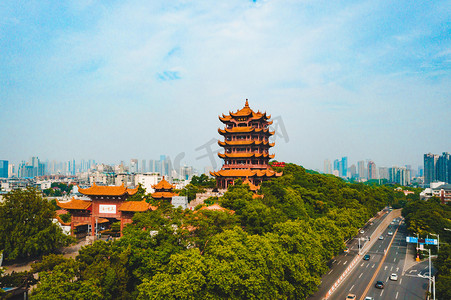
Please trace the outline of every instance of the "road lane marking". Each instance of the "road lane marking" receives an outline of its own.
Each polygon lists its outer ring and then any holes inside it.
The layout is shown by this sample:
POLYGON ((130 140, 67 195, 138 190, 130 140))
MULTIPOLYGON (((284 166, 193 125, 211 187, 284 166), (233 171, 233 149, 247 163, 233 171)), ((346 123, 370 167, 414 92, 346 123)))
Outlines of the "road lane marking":
POLYGON ((363 271, 359 276, 358 278, 361 278, 363 274, 363 271))
POLYGON ((384 271, 386 271, 387 267, 386 265, 384 268, 384 271))
POLYGON ((390 270, 391 272, 393 269, 393 265, 390 270))
POLYGON ((349 291, 351 291, 355 285, 352 285, 352 286, 349 291))
POLYGON ((364 263, 363 264, 362 262, 361 267, 363 267, 364 263))
POLYGON ((331 274, 333 270, 332 268, 328 274, 331 274))
MULTIPOLYGON (((394 233, 394 234, 389 244, 387 249, 387 253, 384 253, 384 255, 381 260, 379 264, 367 286, 360 299, 360 300, 364 300, 365 297, 374 281, 384 262, 386 258, 386 256, 395 238, 399 228, 399 226, 394 233)), ((382 291, 381 295, 382 297, 383 289, 382 291)))
POLYGON ((369 266, 369 264, 367 264, 366 268, 370 267, 369 266))
POLYGON ((397 291, 395 298, 396 300, 398 297, 398 293, 397 291))
POLYGON ((394 262, 396 262, 396 258, 394 258, 394 262))
POLYGON ((399 269, 399 267, 397 267, 396 270, 397 272, 399 269))
POLYGON ((375 264, 373 264, 371 268, 374 268, 375 264))
POLYGON ((340 264, 341 261, 338 261, 337 265, 340 264))
POLYGON ((342 264, 345 265, 346 265, 348 261, 346 261, 342 264))
POLYGON ((384 291, 384 290, 383 288, 380 295, 382 298, 382 295, 384 291))
POLYGON ((401 277, 399 284, 400 282, 400 286, 402 283, 402 279, 401 277))

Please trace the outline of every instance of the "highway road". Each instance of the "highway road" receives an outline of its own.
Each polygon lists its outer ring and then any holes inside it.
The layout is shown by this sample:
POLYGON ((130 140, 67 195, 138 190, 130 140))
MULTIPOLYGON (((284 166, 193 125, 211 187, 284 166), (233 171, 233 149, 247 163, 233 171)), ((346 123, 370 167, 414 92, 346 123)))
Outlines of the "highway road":
POLYGON ((405 270, 405 263, 407 247, 406 238, 406 229, 404 224, 399 221, 395 224, 391 224, 381 235, 383 239, 376 242, 367 253, 371 258, 367 261, 362 259, 356 266, 352 272, 348 277, 337 289, 329 299, 345 299, 349 293, 355 294, 358 299, 363 299, 365 295, 378 299, 411 300, 420 299, 424 299, 429 279, 417 276, 418 274, 423 275, 429 264, 426 261, 416 265, 408 270, 405 270), (376 281, 384 281, 384 289, 379 289, 375 288, 376 281), (395 273, 399 276, 397 281, 393 281, 389 279, 391 273, 395 273), (388 232, 394 233, 394 236, 388 234, 388 232))
MULTIPOLYGON (((330 270, 321 278, 322 283, 319 287, 319 289, 316 293, 309 297, 309 299, 323 299, 331 287, 342 273, 345 271, 349 264, 358 254, 358 238, 362 239, 367 240, 368 238, 381 223, 386 218, 388 211, 387 209, 367 223, 362 229, 364 232, 359 234, 354 238, 347 242, 347 246, 350 252, 343 253, 339 255, 329 262, 329 266, 330 270)), ((362 246, 367 242, 361 241, 362 246)), ((333 296, 331 299, 335 299, 333 296)))

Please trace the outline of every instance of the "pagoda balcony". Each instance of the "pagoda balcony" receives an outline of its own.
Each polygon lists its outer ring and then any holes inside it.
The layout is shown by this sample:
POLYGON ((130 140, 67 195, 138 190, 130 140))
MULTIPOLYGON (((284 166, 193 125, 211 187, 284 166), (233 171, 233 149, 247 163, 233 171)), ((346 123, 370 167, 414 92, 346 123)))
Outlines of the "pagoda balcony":
POLYGON ((225 169, 262 169, 266 169, 270 166, 267 164, 224 164, 222 168, 225 169))
POLYGON ((257 151, 229 151, 231 152, 227 151, 224 153, 231 154, 247 154, 251 153, 256 154, 269 154, 269 152, 260 151, 256 150, 257 151))

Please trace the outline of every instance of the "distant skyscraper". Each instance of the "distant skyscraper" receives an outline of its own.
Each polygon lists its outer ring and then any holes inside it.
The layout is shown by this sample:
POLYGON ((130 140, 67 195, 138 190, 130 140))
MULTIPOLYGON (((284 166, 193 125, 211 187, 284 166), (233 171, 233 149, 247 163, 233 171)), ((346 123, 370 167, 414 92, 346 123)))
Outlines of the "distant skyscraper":
POLYGON ((147 164, 145 159, 143 159, 142 162, 141 167, 141 171, 142 173, 146 173, 147 171, 147 167, 146 169, 147 164))
POLYGON ((424 154, 424 182, 425 184, 429 184, 437 180, 437 162, 439 158, 439 155, 428 153, 429 154, 424 154))
POLYGON ((12 177, 16 176, 15 169, 15 165, 13 164, 9 164, 8 169, 8 177, 12 177))
POLYGON ((362 179, 366 178, 365 165, 364 161, 358 161, 358 170, 359 178, 362 179))
POLYGON ((446 152, 445 152, 438 158, 437 165, 437 180, 449 183, 451 182, 451 169, 450 171, 451 165, 450 154, 446 152))
POLYGON ((349 169, 350 173, 350 177, 354 179, 357 178, 357 170, 355 165, 353 164, 352 164, 349 169))
POLYGON ((149 165, 148 172, 157 172, 156 169, 156 160, 149 160, 149 165))
POLYGON ((389 182, 394 183, 396 183, 402 185, 409 185, 411 181, 410 178, 411 178, 410 173, 410 169, 404 168, 406 167, 400 167, 394 166, 388 169, 389 177, 389 182))
POLYGON ((335 170, 339 171, 340 167, 340 161, 337 159, 335 159, 334 162, 334 170, 335 170))
POLYGON ((380 167, 379 170, 379 178, 382 179, 387 179, 388 181, 389 177, 389 172, 387 167, 380 167))
POLYGON ((375 179, 377 179, 376 165, 373 161, 369 161, 368 164, 368 168, 367 166, 368 172, 368 180, 375 179))
POLYGON ((340 176, 343 177, 347 177, 348 165, 347 157, 342 157, 340 165, 340 176))
POLYGON ((138 159, 131 159, 130 162, 130 173, 138 173, 138 159))
POLYGON ((424 167, 422 166, 418 166, 418 176, 423 177, 424 175, 424 167))
POLYGON ((325 159, 327 160, 324 160, 324 173, 327 174, 331 174, 332 172, 331 167, 331 163, 329 159, 325 159))
POLYGON ((9 167, 8 166, 9 162, 5 160, 0 160, 0 178, 8 178, 8 171, 9 167))

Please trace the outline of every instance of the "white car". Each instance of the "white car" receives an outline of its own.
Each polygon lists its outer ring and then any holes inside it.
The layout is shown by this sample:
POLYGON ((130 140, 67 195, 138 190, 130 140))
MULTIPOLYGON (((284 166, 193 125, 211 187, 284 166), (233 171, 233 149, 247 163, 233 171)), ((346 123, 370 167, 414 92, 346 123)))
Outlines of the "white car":
POLYGON ((363 234, 364 232, 364 230, 360 230, 360 233, 363 234))
POLYGON ((382 240, 385 238, 382 236, 383 235, 379 236, 379 238, 377 239, 382 240))
POLYGON ((390 280, 397 281, 398 279, 398 277, 396 273, 392 273, 390 276, 390 280))
POLYGON ((367 298, 366 296, 364 300, 374 300, 374 298, 372 297, 368 297, 367 295, 367 298))
POLYGON ((388 232, 388 235, 391 236, 393 235, 393 232, 389 231, 391 232, 388 232))

